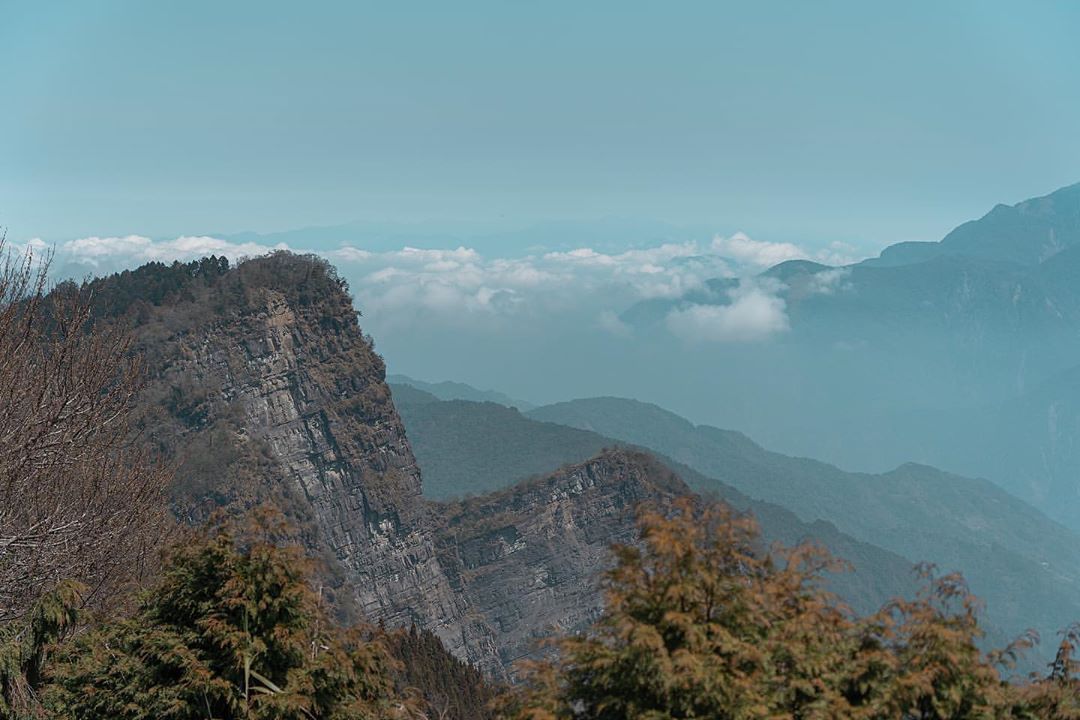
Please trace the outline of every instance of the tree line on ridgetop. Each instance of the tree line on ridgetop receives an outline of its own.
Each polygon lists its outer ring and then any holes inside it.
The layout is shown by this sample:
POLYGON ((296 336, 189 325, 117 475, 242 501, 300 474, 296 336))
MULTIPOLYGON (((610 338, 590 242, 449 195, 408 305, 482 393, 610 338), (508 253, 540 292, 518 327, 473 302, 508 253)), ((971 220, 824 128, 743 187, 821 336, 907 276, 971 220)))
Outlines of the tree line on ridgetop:
MULTIPOLYGON (((139 303, 162 303, 183 292, 198 292, 227 271, 228 263, 217 259, 140 268, 127 278, 63 284, 48 292, 46 264, 8 254, 0 267, 0 458, 0 718, 319 717, 482 717, 490 691, 476 671, 451 656, 429 632, 392 630, 364 625, 339 628, 298 545, 286 541, 283 528, 262 518, 255 532, 237 536, 235 518, 194 532, 170 518, 167 501, 175 468, 153 454, 133 419, 144 375, 127 323, 94 321, 140 311, 139 303), (111 283, 138 293, 112 293, 111 283)), ((334 282, 326 266, 285 261, 284 268, 334 282)), ((312 282, 294 299, 316 303, 322 283, 312 282)))

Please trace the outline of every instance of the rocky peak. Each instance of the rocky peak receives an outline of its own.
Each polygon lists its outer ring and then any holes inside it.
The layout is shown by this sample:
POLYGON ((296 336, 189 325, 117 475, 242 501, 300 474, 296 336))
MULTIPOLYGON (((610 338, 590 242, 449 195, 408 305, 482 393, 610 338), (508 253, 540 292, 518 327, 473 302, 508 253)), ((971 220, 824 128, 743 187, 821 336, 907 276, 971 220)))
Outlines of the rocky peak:
POLYGON ((642 501, 667 506, 676 495, 690 493, 686 486, 669 470, 647 454, 619 449, 605 451, 597 457, 499 492, 444 506, 445 523, 437 534, 443 565, 450 571, 456 589, 468 599, 470 607, 491 631, 498 653, 494 658, 477 658, 484 669, 494 672, 536 652, 539 639, 582 629, 597 619, 603 606, 600 584, 603 572, 612 565, 611 545, 636 543, 635 510, 642 501))
POLYGON ((385 381, 385 366, 361 330, 345 286, 328 264, 315 258, 277 254, 229 268, 219 263, 155 266, 91 283, 102 319, 134 318, 139 344, 147 358, 148 382, 141 401, 142 422, 149 435, 179 467, 173 501, 178 515, 197 521, 218 505, 245 507, 272 498, 299 524, 311 549, 328 561, 330 595, 370 619, 393 625, 415 624, 435 633, 451 651, 498 676, 512 661, 533 651, 535 640, 553 628, 577 628, 593 619, 601 608, 598 577, 609 561, 609 544, 634 540, 634 505, 647 498, 661 502, 687 490, 673 474, 645 455, 616 450, 511 489, 461 503, 435 506, 422 499, 420 472, 385 381))

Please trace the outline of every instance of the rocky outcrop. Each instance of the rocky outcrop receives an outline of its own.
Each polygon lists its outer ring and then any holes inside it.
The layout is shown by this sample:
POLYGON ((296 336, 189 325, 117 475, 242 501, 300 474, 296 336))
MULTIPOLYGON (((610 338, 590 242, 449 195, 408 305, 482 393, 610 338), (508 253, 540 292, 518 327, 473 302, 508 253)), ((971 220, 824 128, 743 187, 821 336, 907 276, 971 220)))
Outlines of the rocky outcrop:
POLYGON ((178 515, 196 521, 218 506, 247 507, 271 498, 299 524, 311 550, 327 560, 328 591, 341 606, 390 625, 415 625, 433 631, 452 652, 500 676, 510 662, 534 650, 534 640, 551 628, 572 629, 591 621, 600 610, 599 575, 610 559, 608 545, 634 539, 634 505, 644 499, 663 500, 686 489, 671 473, 644 456, 615 451, 503 492, 455 505, 434 505, 423 500, 419 471, 386 384, 384 365, 360 327, 344 284, 323 261, 280 253, 227 269, 223 264, 152 266, 94 284, 102 318, 135 318, 138 341, 147 359, 148 381, 140 403, 143 429, 178 466, 173 502, 178 515))
POLYGON ((144 309, 135 331, 147 358, 148 382, 142 400, 145 429, 179 465, 173 499, 178 514, 196 521, 218 506, 247 507, 268 499, 277 502, 301 526, 306 542, 327 561, 329 591, 342 607, 391 625, 415 624, 432 630, 459 656, 474 658, 495 653, 488 633, 463 620, 468 614, 465 598, 452 589, 434 550, 432 509, 421 496, 420 474, 384 380, 384 365, 360 329, 347 292, 330 267, 313 259, 281 255, 255 260, 201 282, 195 277, 152 309, 144 309))
POLYGON ((586 462, 564 468, 547 477, 535 479, 500 492, 446 507, 446 524, 437 535, 445 567, 452 570, 455 586, 496 638, 497 657, 481 659, 482 666, 493 672, 536 652, 540 638, 580 630, 596 620, 602 609, 601 577, 612 564, 611 544, 631 544, 636 541, 635 508, 644 501, 662 506, 689 490, 675 475, 646 454, 611 449, 586 462))

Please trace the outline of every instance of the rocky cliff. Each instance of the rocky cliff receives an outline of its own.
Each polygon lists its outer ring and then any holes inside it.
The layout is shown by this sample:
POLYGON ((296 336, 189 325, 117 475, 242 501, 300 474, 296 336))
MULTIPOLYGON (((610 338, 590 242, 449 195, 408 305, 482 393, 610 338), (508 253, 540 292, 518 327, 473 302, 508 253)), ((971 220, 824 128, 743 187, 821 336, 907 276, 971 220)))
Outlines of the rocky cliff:
POLYGON ((492 494, 445 506, 445 523, 436 534, 445 568, 451 571, 454 584, 496 639, 497 657, 489 669, 508 666, 535 651, 540 638, 583 629, 597 619, 604 605, 600 584, 602 573, 611 565, 610 545, 636 542, 635 509, 644 500, 662 506, 689 490, 674 474, 648 455, 624 450, 607 450, 590 460, 492 494))
POLYGON ((593 619, 601 606, 596 581, 608 558, 608 545, 633 539, 633 506, 642 499, 664 499, 687 490, 672 474, 645 456, 614 452, 497 494, 454 505, 434 505, 422 499, 420 474, 386 384, 384 365, 362 332, 345 286, 328 265, 316 259, 280 254, 249 261, 232 270, 217 260, 168 267, 156 265, 91 283, 101 320, 132 319, 146 360, 148 381, 140 402, 142 422, 148 436, 178 465, 173 501, 177 514, 196 522, 217 506, 246 507, 272 498, 300 525, 312 550, 327 560, 328 591, 339 605, 390 625, 414 624, 433 631, 452 652, 500 675, 509 662, 529 652, 547 628, 573 629, 593 619))

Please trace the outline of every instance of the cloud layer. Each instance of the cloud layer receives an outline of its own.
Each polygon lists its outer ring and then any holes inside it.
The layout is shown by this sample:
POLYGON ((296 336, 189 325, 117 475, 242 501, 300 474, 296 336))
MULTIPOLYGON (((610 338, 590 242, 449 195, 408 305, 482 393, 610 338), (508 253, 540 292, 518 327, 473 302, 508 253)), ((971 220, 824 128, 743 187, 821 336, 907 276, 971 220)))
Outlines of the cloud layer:
POLYGON ((673 335, 689 342, 752 342, 764 340, 789 328, 785 302, 776 292, 781 288, 744 278, 729 294, 729 303, 716 305, 696 304, 673 310, 666 317, 666 326, 673 335))
POLYGON ((760 268, 767 268, 788 260, 803 259, 809 259, 809 255, 796 245, 789 243, 775 243, 754 240, 742 233, 736 233, 730 237, 726 238, 718 236, 713 239, 712 248, 720 254, 731 258, 740 263, 760 268))
MULTIPOLYGON (((428 323, 485 325, 530 322, 567 313, 588 317, 588 324, 618 338, 631 336, 632 330, 617 314, 637 301, 656 298, 678 299, 701 288, 711 278, 752 277, 765 268, 788 259, 825 259, 824 254, 842 251, 836 247, 815 255, 789 243, 769 243, 738 233, 706 242, 670 243, 606 253, 588 247, 514 257, 487 257, 470 248, 426 249, 408 247, 388 252, 374 252, 350 245, 316 251, 335 264, 347 279, 365 316, 382 328, 411 327, 428 323)), ((119 237, 83 237, 56 246, 54 267, 66 275, 101 274, 154 261, 188 260, 214 254, 236 259, 263 254, 289 246, 232 241, 208 236, 183 236, 166 241, 131 235, 119 237)), ((682 307, 668 315, 665 324, 670 333, 689 341, 745 342, 763 339, 787 328, 785 305, 774 286, 743 279, 724 304, 682 307)), ((31 240, 30 245, 40 250, 44 243, 31 240)))

